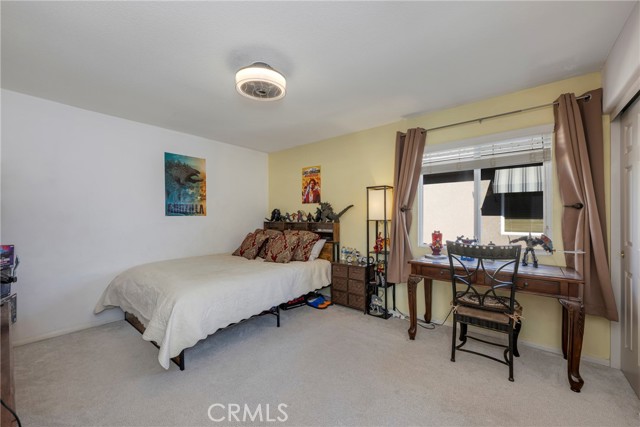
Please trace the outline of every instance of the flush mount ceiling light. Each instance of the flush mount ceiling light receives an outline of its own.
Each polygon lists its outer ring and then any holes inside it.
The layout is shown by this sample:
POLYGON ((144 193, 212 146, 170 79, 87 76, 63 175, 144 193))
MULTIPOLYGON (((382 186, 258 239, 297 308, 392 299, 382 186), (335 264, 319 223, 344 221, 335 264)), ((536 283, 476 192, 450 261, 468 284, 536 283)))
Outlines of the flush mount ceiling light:
POLYGON ((256 62, 251 65, 240 69, 236 74, 236 89, 242 95, 249 98, 262 101, 271 101, 280 99, 284 97, 286 92, 286 81, 284 76, 267 64, 262 62, 256 62))

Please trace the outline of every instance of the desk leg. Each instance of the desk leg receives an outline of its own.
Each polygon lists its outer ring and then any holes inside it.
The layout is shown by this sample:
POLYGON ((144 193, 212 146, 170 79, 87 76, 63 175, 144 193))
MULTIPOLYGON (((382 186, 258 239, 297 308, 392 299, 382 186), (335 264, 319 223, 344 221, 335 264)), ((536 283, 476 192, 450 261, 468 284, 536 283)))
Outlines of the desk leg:
POLYGON ((426 323, 431 323, 432 299, 432 280, 430 279, 424 278, 424 288, 425 310, 424 319, 426 323))
POLYGON ((416 335, 417 327, 417 304, 416 297, 417 285, 423 278, 420 276, 410 275, 407 282, 409 310, 410 316, 410 327, 408 331, 409 336, 410 340, 414 340, 416 335))
POLYGON ((567 351, 568 335, 569 327, 568 310, 563 307, 562 310, 562 350, 563 356, 566 361, 567 358, 567 351))
MULTIPOLYGON (((563 338, 566 333, 566 356, 568 363, 568 378, 572 391, 579 392, 583 386, 584 382, 579 373, 580 362, 584 331, 585 315, 584 305, 579 301, 573 301, 562 299, 558 300, 563 307, 563 311, 566 311, 567 320, 565 325, 563 313, 563 326, 566 327, 566 332, 563 331, 563 338)), ((563 343, 563 351, 565 346, 563 343)))

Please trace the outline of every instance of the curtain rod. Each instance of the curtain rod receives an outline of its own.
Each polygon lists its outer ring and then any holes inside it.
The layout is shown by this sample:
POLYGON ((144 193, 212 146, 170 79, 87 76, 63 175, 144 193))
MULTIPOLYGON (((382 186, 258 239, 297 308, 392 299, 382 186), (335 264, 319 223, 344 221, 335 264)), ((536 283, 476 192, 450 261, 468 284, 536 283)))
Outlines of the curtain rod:
MULTIPOLYGON (((481 123, 485 120, 492 119, 514 114, 525 112, 548 107, 555 105, 558 105, 558 102, 551 102, 553 103, 544 104, 536 106, 518 110, 511 111, 494 115, 479 118, 456 123, 454 123, 437 127, 426 129, 425 133, 426 132, 443 129, 476 122, 481 123)), ((587 99, 588 101, 591 97, 591 94, 587 94, 576 98, 576 100, 587 99)))

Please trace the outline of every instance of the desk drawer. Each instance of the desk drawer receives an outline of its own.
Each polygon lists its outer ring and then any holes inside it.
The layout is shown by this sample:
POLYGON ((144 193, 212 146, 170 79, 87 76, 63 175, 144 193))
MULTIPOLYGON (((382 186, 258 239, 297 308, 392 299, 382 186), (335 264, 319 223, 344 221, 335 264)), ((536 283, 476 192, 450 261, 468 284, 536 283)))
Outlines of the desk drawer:
POLYGON ((348 276, 348 266, 345 265, 333 264, 332 272, 334 277, 342 277, 347 278, 348 276))
POLYGON ((442 268, 426 266, 420 266, 420 270, 419 274, 428 278, 436 280, 441 280, 448 281, 451 279, 450 272, 448 268, 442 268))
POLYGON ((364 282, 349 279, 348 284, 348 292, 351 294, 355 294, 363 296, 365 295, 365 286, 364 282))
POLYGON ((545 280, 541 280, 529 278, 523 278, 521 277, 516 279, 516 285, 518 290, 536 293, 554 295, 561 295, 561 284, 559 281, 545 280))
POLYGON ((334 277, 332 283, 332 285, 333 289, 343 291, 347 292, 346 291, 348 290, 347 285, 347 280, 346 278, 338 277, 334 277))

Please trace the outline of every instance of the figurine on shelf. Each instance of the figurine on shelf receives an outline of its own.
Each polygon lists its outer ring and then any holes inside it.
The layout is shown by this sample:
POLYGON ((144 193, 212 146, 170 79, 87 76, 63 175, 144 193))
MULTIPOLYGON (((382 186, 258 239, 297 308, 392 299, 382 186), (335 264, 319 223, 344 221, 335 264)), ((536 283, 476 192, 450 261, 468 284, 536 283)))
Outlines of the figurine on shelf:
MULTIPOLYGON (((358 250, 354 248, 346 247, 342 247, 341 251, 340 261, 348 263, 361 263, 363 258, 358 250)), ((365 260, 366 263, 366 257, 365 260)))
POLYGON ((434 231, 432 234, 432 242, 430 245, 432 252, 433 255, 436 256, 440 255, 441 251, 443 247, 442 240, 442 233, 439 231, 434 231))
POLYGON ((531 233, 527 236, 523 236, 509 241, 509 243, 524 242, 526 243, 526 248, 524 254, 522 258, 522 266, 527 266, 529 259, 529 254, 531 254, 533 259, 533 267, 536 268, 538 267, 538 260, 534 250, 534 246, 541 246, 543 250, 549 253, 553 253, 554 251, 552 242, 550 238, 543 234, 539 237, 532 237, 531 233))
POLYGON ((379 253, 383 251, 383 248, 384 240, 381 234, 383 233, 379 232, 378 232, 373 249, 375 253, 379 253))
POLYGON ((277 208, 272 210, 271 216, 269 219, 265 218, 266 221, 273 222, 277 222, 281 221, 281 211, 277 208))
POLYGON ((377 284, 380 286, 385 286, 386 284, 386 280, 384 274, 384 272, 380 271, 377 274, 377 284))
POLYGON ((384 274, 385 269, 385 265, 384 261, 379 261, 377 265, 376 266, 376 271, 381 274, 384 274))
POLYGON ((316 211, 315 222, 339 222, 340 218, 346 211, 350 209, 353 205, 348 206, 338 213, 335 213, 331 204, 327 202, 321 202, 319 206, 316 211))
POLYGON ((369 310, 370 308, 370 313, 377 315, 381 315, 383 312, 382 304, 383 306, 383 301, 381 297, 375 294, 371 296, 371 300, 369 310))
POLYGON ((309 212, 307 216, 307 222, 314 222, 314 218, 312 214, 312 213, 309 212))

